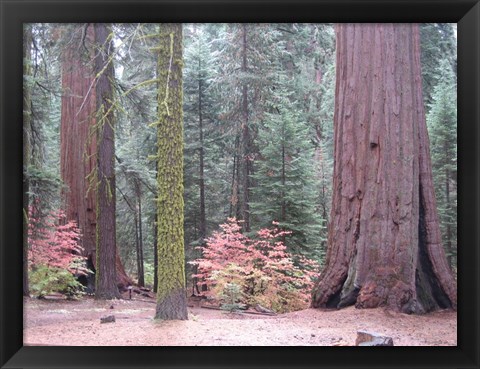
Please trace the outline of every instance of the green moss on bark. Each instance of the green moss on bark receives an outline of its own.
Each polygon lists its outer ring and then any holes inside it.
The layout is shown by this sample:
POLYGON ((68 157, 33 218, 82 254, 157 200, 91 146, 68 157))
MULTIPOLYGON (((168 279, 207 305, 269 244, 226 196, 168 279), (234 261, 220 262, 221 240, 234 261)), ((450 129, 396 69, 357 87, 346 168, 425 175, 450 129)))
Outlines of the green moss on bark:
POLYGON ((158 189, 158 202, 157 206, 158 218, 158 282, 156 318, 161 319, 187 319, 186 296, 184 240, 183 219, 184 204, 183 197, 183 106, 182 83, 182 24, 162 24, 159 37, 157 73, 158 81, 158 129, 157 133, 158 189))

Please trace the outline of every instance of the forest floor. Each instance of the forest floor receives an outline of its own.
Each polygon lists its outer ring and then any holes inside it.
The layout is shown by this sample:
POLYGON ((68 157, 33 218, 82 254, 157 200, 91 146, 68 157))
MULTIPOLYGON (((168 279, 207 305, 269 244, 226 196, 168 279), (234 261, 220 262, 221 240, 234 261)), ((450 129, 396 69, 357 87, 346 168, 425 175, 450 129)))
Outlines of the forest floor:
POLYGON ((91 296, 77 301, 57 300, 44 300, 24 298, 24 345, 85 346, 347 346, 354 345, 358 330, 372 331, 392 337, 395 346, 457 346, 457 313, 450 311, 443 311, 417 316, 391 312, 383 309, 371 309, 361 310, 350 307, 340 310, 326 310, 310 309, 273 316, 233 313, 201 307, 189 304, 189 319, 185 321, 153 321, 155 310, 155 299, 95 301, 91 296), (99 318, 114 314, 116 322, 102 324, 99 318))

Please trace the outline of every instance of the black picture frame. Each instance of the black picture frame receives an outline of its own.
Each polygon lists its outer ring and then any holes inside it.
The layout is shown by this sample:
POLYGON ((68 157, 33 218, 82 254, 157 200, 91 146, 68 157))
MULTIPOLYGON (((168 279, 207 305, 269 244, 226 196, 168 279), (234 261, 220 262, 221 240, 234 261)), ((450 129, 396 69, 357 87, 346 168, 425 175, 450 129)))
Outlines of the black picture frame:
POLYGON ((479 174, 480 142, 479 138, 480 72, 480 0, 296 0, 162 0, 129 0, 125 1, 91 0, 70 1, 52 0, 0 0, 1 47, 0 202, 0 368, 274 368, 479 368, 479 275, 479 174), (459 280, 458 291, 458 347, 389 347, 370 349, 359 347, 262 347, 230 347, 226 348, 196 347, 23 347, 22 245, 22 24, 30 22, 149 22, 420 22, 458 22, 458 165, 459 173, 458 186, 459 280))

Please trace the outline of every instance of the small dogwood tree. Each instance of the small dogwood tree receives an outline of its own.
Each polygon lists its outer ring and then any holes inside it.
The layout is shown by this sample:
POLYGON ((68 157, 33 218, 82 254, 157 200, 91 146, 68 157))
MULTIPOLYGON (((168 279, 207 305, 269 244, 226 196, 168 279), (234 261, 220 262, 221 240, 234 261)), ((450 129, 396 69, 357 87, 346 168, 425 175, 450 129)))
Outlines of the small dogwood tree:
POLYGON ((213 233, 212 237, 208 238, 204 247, 199 247, 202 251, 203 257, 191 263, 198 266, 198 274, 193 275, 209 288, 203 294, 216 300, 221 304, 232 306, 240 304, 251 305, 259 304, 278 312, 283 312, 297 310, 308 307, 310 303, 310 292, 313 285, 313 278, 318 267, 317 263, 304 257, 298 257, 295 263, 291 254, 287 252, 286 247, 281 240, 283 236, 289 233, 281 230, 277 227, 279 223, 273 222, 273 228, 258 230, 256 239, 252 239, 241 233, 241 226, 235 218, 228 218, 226 223, 220 226, 221 230, 213 233), (234 291, 236 296, 231 296, 234 291))
POLYGON ((30 292, 34 295, 40 297, 53 292, 60 292, 72 297, 83 294, 83 286, 74 276, 85 275, 89 272, 85 265, 85 259, 82 255, 82 248, 79 242, 82 234, 74 221, 66 222, 65 215, 62 211, 52 211, 48 215, 41 217, 34 216, 34 212, 30 209, 28 243, 29 247, 28 254, 28 259, 30 292))
POLYGON ((82 268, 81 263, 85 258, 81 256, 82 252, 82 248, 78 241, 82 238, 80 230, 77 226, 76 222, 72 221, 65 222, 65 214, 61 211, 55 211, 40 219, 30 216, 29 221, 29 264, 32 269, 41 265, 53 268, 58 268, 81 274, 87 272, 86 269, 82 268))

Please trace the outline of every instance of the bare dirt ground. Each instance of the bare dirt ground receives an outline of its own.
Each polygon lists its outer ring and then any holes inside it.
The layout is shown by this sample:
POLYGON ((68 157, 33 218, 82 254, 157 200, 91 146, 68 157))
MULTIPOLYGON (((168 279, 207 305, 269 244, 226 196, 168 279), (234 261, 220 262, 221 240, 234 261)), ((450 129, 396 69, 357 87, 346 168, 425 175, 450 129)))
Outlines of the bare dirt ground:
POLYGON ((340 346, 355 345, 357 330, 368 330, 393 337, 394 346, 457 346, 457 313, 450 311, 442 311, 420 316, 407 315, 378 309, 359 310, 351 307, 340 310, 324 310, 312 309, 272 316, 231 313, 198 307, 189 307, 189 321, 153 321, 155 310, 154 299, 97 301, 91 298, 74 301, 59 300, 51 301, 26 298, 24 302, 24 345, 82 346, 340 346), (116 322, 100 324, 100 317, 115 315, 116 322))

